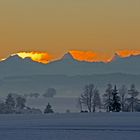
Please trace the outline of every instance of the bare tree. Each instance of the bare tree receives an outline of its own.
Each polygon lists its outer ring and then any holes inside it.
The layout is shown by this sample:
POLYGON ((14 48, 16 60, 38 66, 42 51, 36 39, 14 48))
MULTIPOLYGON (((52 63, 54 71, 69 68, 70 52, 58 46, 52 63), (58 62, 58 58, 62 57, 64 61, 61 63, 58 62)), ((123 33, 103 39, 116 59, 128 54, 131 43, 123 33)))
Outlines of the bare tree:
POLYGON ((97 101, 96 100, 97 98, 95 97, 99 96, 96 94, 98 94, 98 90, 95 88, 93 84, 88 84, 90 85, 86 85, 84 89, 84 93, 82 94, 81 95, 80 99, 82 104, 87 108, 89 112, 94 112, 97 105, 97 101))
POLYGON ((130 111, 133 112, 135 111, 134 108, 137 103, 138 105, 139 99, 137 97, 139 93, 136 89, 134 84, 132 84, 129 91, 128 92, 128 93, 130 96, 127 100, 129 104, 130 108, 130 111))
POLYGON ((93 105, 93 112, 97 111, 96 110, 96 108, 97 106, 100 110, 101 108, 101 100, 99 92, 96 88, 94 91, 93 105))
POLYGON ((126 86, 124 85, 122 85, 119 90, 120 100, 122 112, 125 111, 126 102, 127 100, 128 90, 126 86))

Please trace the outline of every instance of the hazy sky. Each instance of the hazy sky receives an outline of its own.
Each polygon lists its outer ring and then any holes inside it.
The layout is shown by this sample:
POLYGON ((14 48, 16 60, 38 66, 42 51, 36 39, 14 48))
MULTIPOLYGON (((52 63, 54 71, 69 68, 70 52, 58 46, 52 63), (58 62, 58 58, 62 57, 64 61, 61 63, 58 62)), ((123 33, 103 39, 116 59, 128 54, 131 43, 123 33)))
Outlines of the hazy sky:
POLYGON ((140 50, 140 0, 0 0, 0 57, 4 57, 12 53, 23 51, 45 51, 57 56, 61 55, 69 50, 86 50, 104 53, 107 55, 112 55, 116 50, 125 49, 129 49, 140 50))

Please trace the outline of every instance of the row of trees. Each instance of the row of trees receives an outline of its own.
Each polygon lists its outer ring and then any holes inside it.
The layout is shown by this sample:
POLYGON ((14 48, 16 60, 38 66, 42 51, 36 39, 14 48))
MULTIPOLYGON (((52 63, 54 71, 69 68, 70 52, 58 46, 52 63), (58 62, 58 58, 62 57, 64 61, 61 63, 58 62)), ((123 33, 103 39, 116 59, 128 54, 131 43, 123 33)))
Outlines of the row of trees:
POLYGON ((78 99, 78 103, 80 107, 81 112, 95 112, 96 110, 97 109, 101 111, 103 109, 107 112, 121 112, 119 111, 125 112, 129 112, 140 111, 140 101, 138 97, 139 93, 134 84, 132 84, 129 90, 127 89, 125 85, 121 86, 121 88, 117 89, 116 84, 114 87, 110 84, 109 83, 105 92, 102 96, 102 98, 100 94, 99 95, 99 90, 92 84, 90 84, 85 86, 84 91, 78 99))
MULTIPOLYGON (((26 98, 22 96, 15 94, 8 94, 7 98, 3 101, 1 101, 0 106, 0 114, 15 114, 13 113, 18 114, 28 114, 26 113, 31 114, 41 113, 43 112, 39 109, 31 108, 27 106, 26 105, 26 98)), ((44 114, 49 113, 53 113, 53 110, 50 104, 48 103, 45 109, 44 110, 44 114)))
MULTIPOLYGON (((125 85, 121 86, 121 88, 117 89, 116 84, 114 87, 110 84, 108 84, 104 94, 101 96, 98 89, 92 84, 91 84, 84 86, 84 91, 80 96, 78 99, 78 104, 80 107, 80 111, 83 112, 90 112, 103 111, 103 110, 107 112, 121 112, 119 111, 125 112, 129 112, 140 111, 140 101, 138 97, 139 93, 134 84, 132 84, 129 90, 127 89, 125 85)), ((20 96, 15 94, 8 94, 7 98, 4 101, 0 102, 0 114, 5 114, 18 113, 22 114, 29 113, 35 114, 36 113, 42 113, 42 111, 38 109, 28 107, 27 105, 26 107, 26 99, 24 96, 20 96)), ((44 113, 52 113, 54 112, 49 102, 43 112, 44 113)))

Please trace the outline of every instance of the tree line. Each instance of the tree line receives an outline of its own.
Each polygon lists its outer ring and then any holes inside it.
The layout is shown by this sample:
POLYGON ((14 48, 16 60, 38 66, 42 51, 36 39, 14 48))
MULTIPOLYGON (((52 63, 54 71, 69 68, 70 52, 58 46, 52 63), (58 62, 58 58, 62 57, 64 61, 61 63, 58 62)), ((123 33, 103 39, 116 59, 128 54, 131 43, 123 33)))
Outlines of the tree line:
POLYGON ((129 90, 125 85, 120 86, 122 87, 118 89, 117 88, 116 84, 113 88, 112 84, 108 84, 104 94, 102 96, 99 94, 99 90, 93 85, 95 84, 89 84, 84 87, 84 91, 83 92, 78 99, 78 104, 80 108, 80 112, 96 112, 98 109, 98 111, 115 112, 129 112, 140 111, 140 99, 138 98, 139 92, 136 88, 134 84, 131 85, 129 90))
POLYGON ((39 109, 33 108, 29 108, 31 107, 26 106, 26 98, 23 96, 15 94, 8 94, 5 100, 0 102, 0 114, 40 114, 44 113, 44 114, 48 113, 52 113, 54 112, 50 104, 48 103, 46 107, 43 112, 39 109))
MULTIPOLYGON (((128 90, 125 85, 123 85, 119 88, 118 89, 116 85, 113 86, 112 84, 108 84, 104 94, 101 95, 98 89, 93 85, 95 84, 89 84, 84 87, 83 92, 78 99, 78 105, 80 109, 80 112, 102 112, 100 111, 107 112, 140 112, 140 105, 139 92, 133 83, 128 90)), ((26 105, 26 97, 24 96, 19 95, 15 94, 8 94, 5 100, 0 102, 0 114, 39 114, 45 113, 43 114, 50 113, 54 113, 54 112, 51 105, 48 103, 42 113, 41 109, 31 108, 26 105)), ((66 111, 69 112, 70 112, 70 110, 66 111)))

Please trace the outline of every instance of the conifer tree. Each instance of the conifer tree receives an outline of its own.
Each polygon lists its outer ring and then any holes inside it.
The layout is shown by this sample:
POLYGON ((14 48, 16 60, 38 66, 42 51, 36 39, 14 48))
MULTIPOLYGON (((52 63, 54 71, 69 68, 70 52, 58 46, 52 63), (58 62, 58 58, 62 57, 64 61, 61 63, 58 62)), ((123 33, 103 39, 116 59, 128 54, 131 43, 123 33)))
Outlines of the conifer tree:
POLYGON ((121 111, 121 107, 120 98, 118 95, 118 91, 116 85, 115 86, 112 93, 113 98, 112 99, 112 106, 111 104, 112 108, 112 112, 120 112, 121 111))
POLYGON ((15 108, 15 104, 16 104, 14 99, 12 95, 13 94, 8 94, 8 95, 5 102, 6 108, 6 113, 13 113, 15 108))
POLYGON ((54 113, 54 112, 51 105, 50 106, 49 102, 44 111, 45 115, 47 113, 54 113))
POLYGON ((104 95, 103 96, 104 107, 105 107, 107 112, 109 112, 113 109, 111 108, 112 106, 112 90, 113 92, 112 85, 110 84, 106 85, 108 86, 106 90, 104 95))

